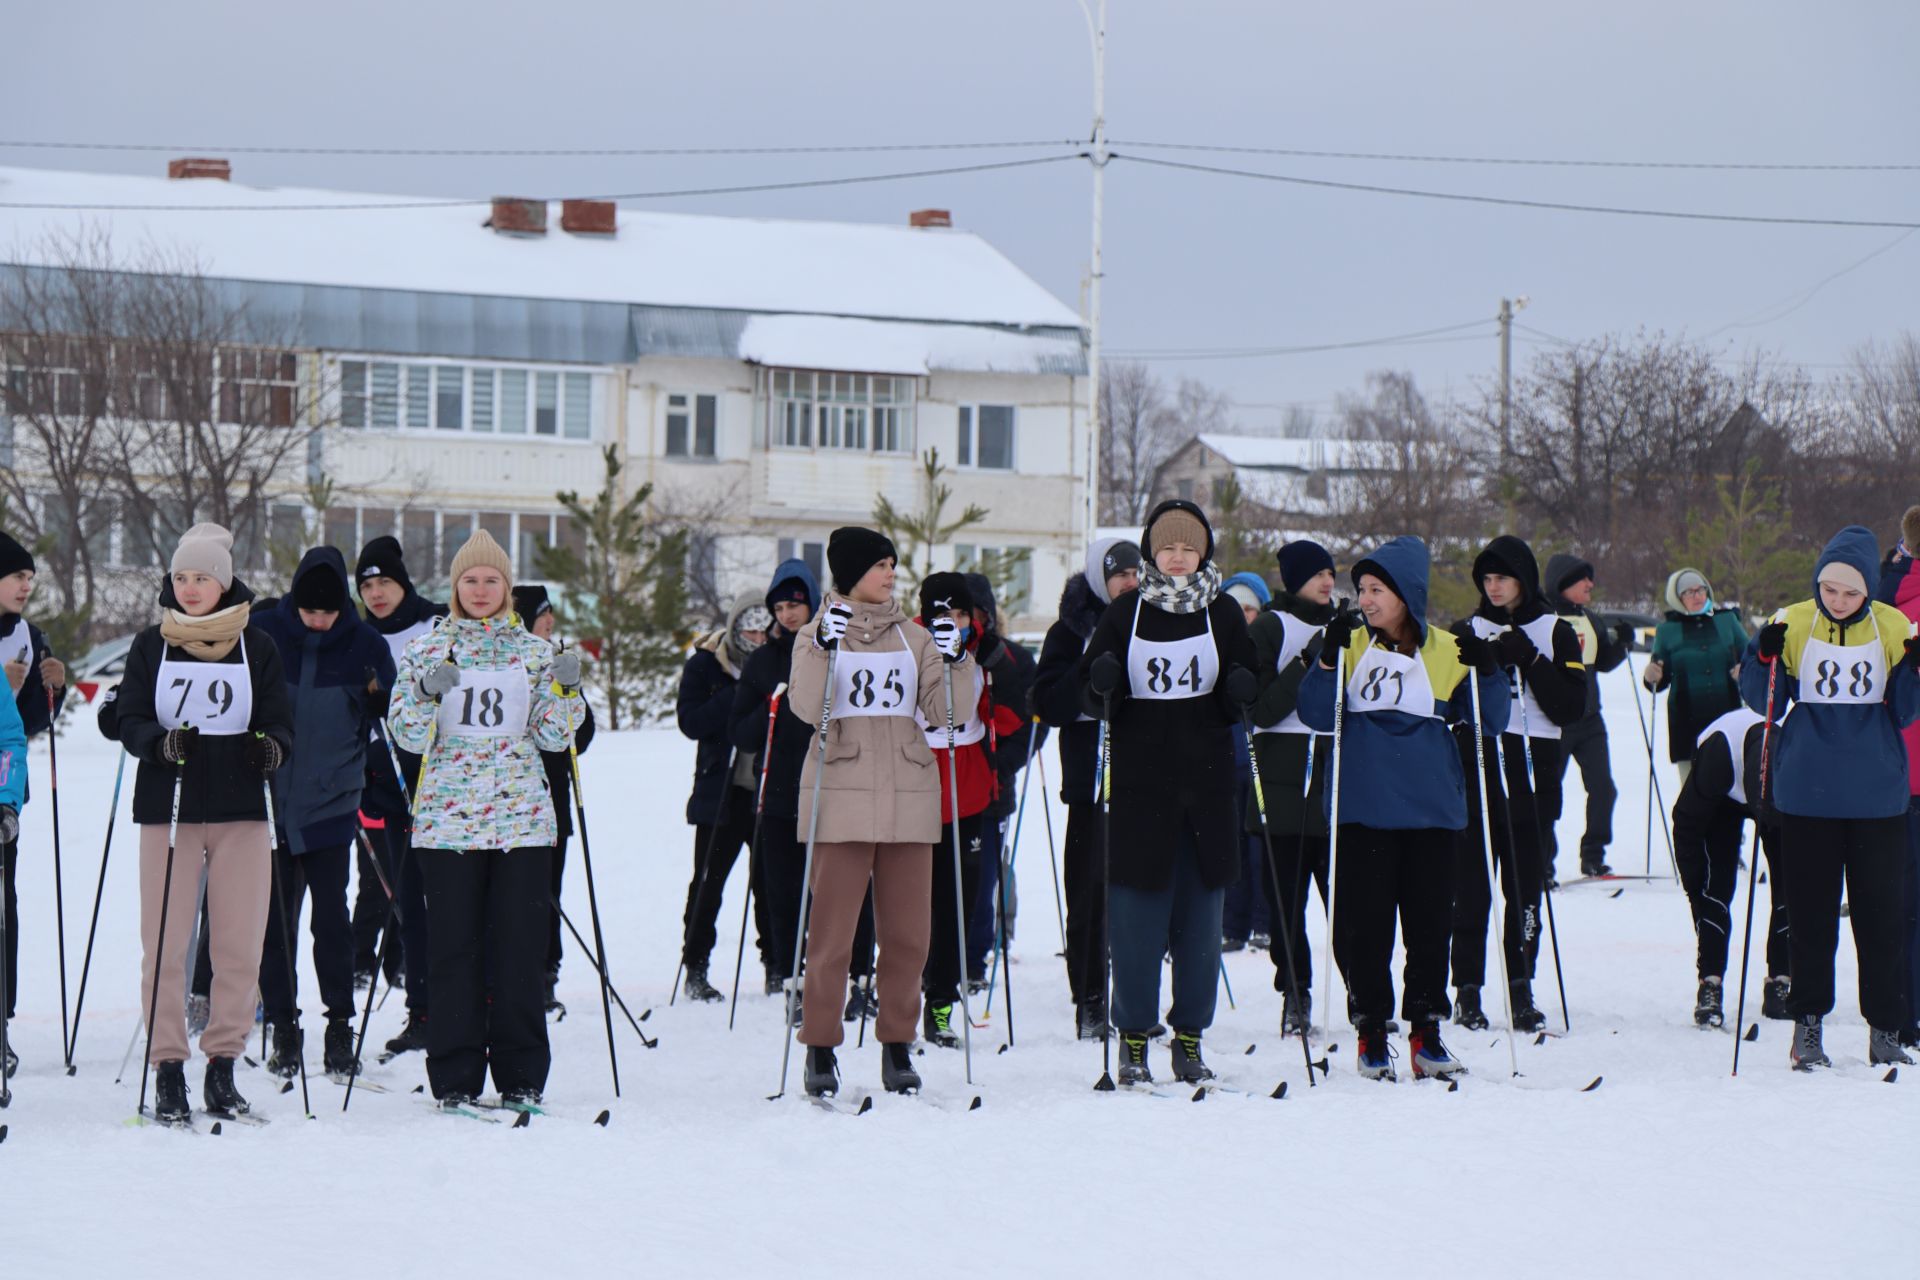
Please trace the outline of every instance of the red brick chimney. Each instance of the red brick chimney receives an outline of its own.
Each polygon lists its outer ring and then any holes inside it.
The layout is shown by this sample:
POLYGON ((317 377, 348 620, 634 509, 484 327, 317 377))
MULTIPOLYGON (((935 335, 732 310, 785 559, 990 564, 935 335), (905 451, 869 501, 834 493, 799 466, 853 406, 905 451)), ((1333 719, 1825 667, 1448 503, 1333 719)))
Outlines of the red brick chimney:
POLYGON ((492 199, 492 213, 485 225, 501 234, 523 236, 544 236, 547 223, 547 205, 545 200, 497 196, 492 199))
POLYGON ((909 225, 914 228, 951 228, 952 222, 950 210, 940 209, 923 209, 910 212, 909 225))
POLYGON ((613 236, 617 231, 616 205, 610 201, 579 199, 567 199, 562 202, 561 227, 565 232, 581 235, 613 236))
POLYGON ((223 158, 185 157, 170 160, 168 164, 168 176, 170 180, 204 179, 231 180, 231 162, 223 158))

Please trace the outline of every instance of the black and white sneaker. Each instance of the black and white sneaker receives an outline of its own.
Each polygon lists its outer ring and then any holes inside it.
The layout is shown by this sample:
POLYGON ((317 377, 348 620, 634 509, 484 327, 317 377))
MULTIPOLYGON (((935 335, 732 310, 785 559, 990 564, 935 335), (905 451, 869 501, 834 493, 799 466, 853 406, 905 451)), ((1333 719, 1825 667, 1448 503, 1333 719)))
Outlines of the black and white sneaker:
POLYGON ((1790 1046, 1790 1063, 1795 1070, 1806 1072, 1831 1066, 1831 1061, 1824 1052, 1822 1018, 1818 1015, 1806 1015, 1796 1020, 1790 1046))
POLYGON ((1718 1028, 1724 1025, 1723 993, 1721 979, 1708 977, 1699 981, 1693 1018, 1695 1026, 1703 1028, 1718 1028))
POLYGON ((1482 1008, 1481 987, 1477 985, 1468 984, 1458 987, 1454 1004, 1453 1022, 1467 1029, 1476 1031, 1488 1029, 1490 1023, 1482 1008))
POLYGON ((1869 1064, 1874 1065, 1912 1065, 1914 1060, 1901 1045, 1899 1035, 1893 1031, 1875 1028, 1870 1030, 1869 1047, 1869 1064))
POLYGON ((837 1093, 839 1077, 835 1052, 831 1047, 808 1047, 803 1078, 803 1086, 806 1094, 811 1097, 828 1097, 837 1093))
POLYGON ((229 1119, 250 1113, 250 1104, 236 1089, 233 1073, 234 1061, 231 1057, 216 1057, 208 1060, 204 1084, 204 1108, 210 1115, 229 1119))
POLYGON ((1791 1020, 1791 1015, 1788 1011, 1787 1004, 1790 993, 1790 979, 1785 976, 1769 976, 1765 982, 1761 1009, 1762 1017, 1771 1020, 1791 1020))

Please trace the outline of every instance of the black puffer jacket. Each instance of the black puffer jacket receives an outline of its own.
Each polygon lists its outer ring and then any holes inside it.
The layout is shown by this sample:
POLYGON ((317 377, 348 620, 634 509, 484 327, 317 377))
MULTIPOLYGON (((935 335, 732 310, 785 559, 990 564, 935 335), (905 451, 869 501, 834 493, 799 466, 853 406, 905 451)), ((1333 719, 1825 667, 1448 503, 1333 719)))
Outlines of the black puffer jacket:
MULTIPOLYGON (((157 717, 156 685, 163 660, 196 661, 187 652, 165 644, 157 624, 139 633, 130 650, 116 705, 120 741, 139 762, 133 808, 137 824, 169 823, 176 770, 161 754, 165 733, 157 717)), ((247 734, 224 736, 199 735, 182 770, 179 820, 183 823, 257 821, 265 820, 264 778, 245 758, 247 734)), ((257 627, 247 626, 239 643, 219 665, 240 672, 243 648, 253 698, 249 729, 269 735, 290 755, 294 744, 292 709, 277 648, 272 639, 257 627)), ((215 609, 224 609, 253 600, 253 593, 236 578, 215 609)), ((170 579, 159 596, 162 607, 179 608, 170 579)))
POLYGON ((807 753, 814 743, 814 728, 795 715, 783 696, 776 720, 770 761, 758 759, 767 748, 768 717, 773 691, 790 680, 795 637, 775 627, 768 641, 750 655, 734 690, 727 733, 732 749, 754 757, 756 772, 766 769, 764 813, 769 818, 797 820, 800 776, 807 753))
POLYGON ((1617 669, 1626 659, 1629 645, 1616 628, 1609 628, 1593 610, 1567 600, 1561 593, 1568 584, 1596 576, 1591 563, 1565 552, 1549 557, 1543 588, 1552 608, 1573 628, 1581 644, 1582 659, 1588 668, 1586 716, 1598 715, 1601 707, 1600 682, 1597 675, 1617 669))
POLYGON ((1083 573, 1069 577, 1060 600, 1058 616, 1044 638, 1032 688, 1032 710, 1044 724, 1060 730, 1061 800, 1068 804, 1091 804, 1097 802, 1098 723, 1084 716, 1078 668, 1087 643, 1107 606, 1083 573))

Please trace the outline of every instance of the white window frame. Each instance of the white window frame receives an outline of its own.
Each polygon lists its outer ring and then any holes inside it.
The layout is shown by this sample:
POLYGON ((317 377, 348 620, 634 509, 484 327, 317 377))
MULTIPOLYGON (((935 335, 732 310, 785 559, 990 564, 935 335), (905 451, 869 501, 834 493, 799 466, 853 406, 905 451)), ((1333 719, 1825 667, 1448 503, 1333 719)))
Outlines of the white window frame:
POLYGON ((678 390, 664 392, 665 405, 662 415, 661 456, 667 459, 690 462, 713 462, 719 459, 722 395, 718 392, 678 390), (706 453, 698 449, 700 407, 703 400, 712 402, 712 435, 706 453), (672 450, 671 419, 683 415, 686 420, 685 450, 678 452, 672 450), (674 406, 675 399, 683 402, 679 407, 674 406))
POLYGON ((1018 405, 1000 403, 964 402, 957 406, 955 464, 958 469, 967 470, 1012 473, 1017 471, 1019 412, 1018 405), (1008 459, 1005 467, 983 465, 980 461, 979 440, 980 413, 982 409, 1005 410, 1009 416, 1007 449, 1008 459))
POLYGON ((783 368, 761 369, 761 389, 767 408, 765 436, 769 450, 911 458, 916 453, 916 425, 921 397, 920 379, 911 375, 783 368), (796 394, 803 381, 806 394, 796 394), (883 383, 887 394, 879 394, 883 383))
POLYGON ((593 446, 601 439, 610 397, 610 373, 603 367, 342 353, 328 357, 335 388, 334 420, 346 431, 445 439, 450 435, 544 442, 558 445, 593 446), (394 426, 374 423, 374 365, 395 367, 394 426), (525 380, 524 417, 521 430, 504 430, 502 424, 504 373, 520 374, 525 380), (460 369, 461 422, 450 426, 439 422, 440 399, 438 383, 446 369, 460 369), (566 435, 568 403, 577 377, 585 378, 588 394, 585 435, 566 435), (537 429, 540 376, 554 376, 555 430, 551 435, 537 429), (362 368, 358 426, 348 421, 346 382, 350 364, 362 368), (484 378, 491 425, 475 427, 475 388, 484 378), (424 399, 425 425, 411 423, 408 416, 419 401, 424 399), (424 396, 418 394, 414 382, 424 383, 424 396))

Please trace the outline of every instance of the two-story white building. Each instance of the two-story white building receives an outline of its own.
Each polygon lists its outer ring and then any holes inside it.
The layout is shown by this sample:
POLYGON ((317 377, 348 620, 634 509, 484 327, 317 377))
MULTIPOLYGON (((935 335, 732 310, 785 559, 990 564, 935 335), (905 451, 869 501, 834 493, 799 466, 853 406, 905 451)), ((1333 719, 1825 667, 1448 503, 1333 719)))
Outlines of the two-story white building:
MULTIPOLYGON (((532 578, 536 543, 570 536, 555 493, 600 489, 604 446, 616 445, 630 485, 651 484, 659 510, 697 513, 715 536, 695 549, 726 591, 762 582, 778 558, 800 554, 820 569, 831 528, 866 521, 881 493, 906 510, 919 506, 922 452, 937 447, 958 509, 973 501, 991 513, 937 555, 942 566, 985 549, 1030 548, 1023 617, 1042 621, 1081 554, 1086 464, 1084 335, 1080 318, 990 245, 929 210, 898 226, 747 219, 634 210, 596 201, 446 201, 235 185, 222 161, 174 162, 170 179, 0 168, 0 262, 59 270, 50 235, 97 230, 129 264, 156 248, 185 261, 298 360, 287 376, 327 390, 314 403, 325 420, 306 465, 338 486, 325 536, 349 555, 380 532, 402 536, 417 579, 437 578, 474 525, 490 529, 532 578)), ((293 484, 280 503, 289 515, 303 499, 293 484)))

